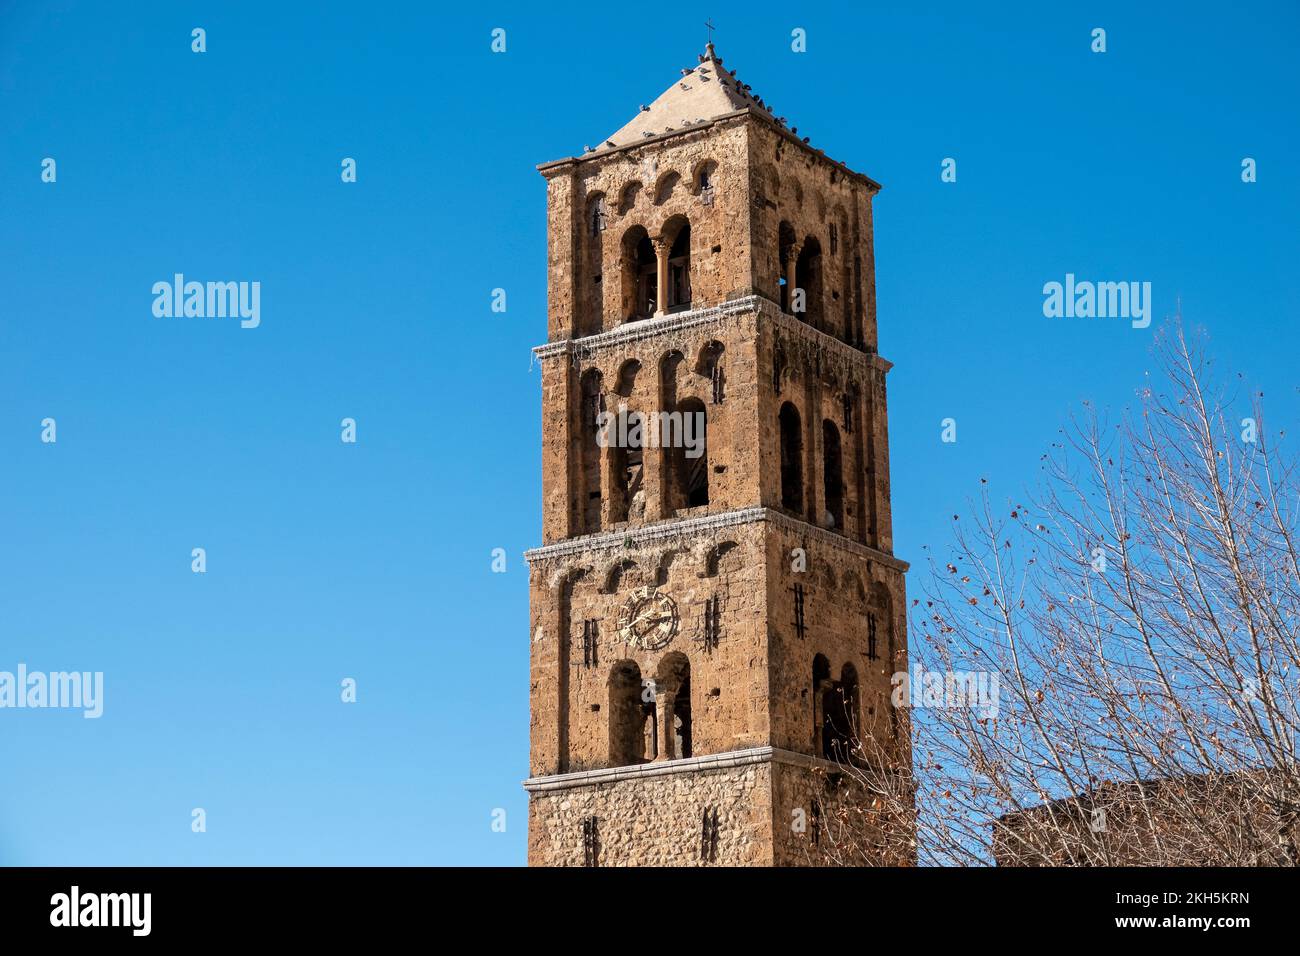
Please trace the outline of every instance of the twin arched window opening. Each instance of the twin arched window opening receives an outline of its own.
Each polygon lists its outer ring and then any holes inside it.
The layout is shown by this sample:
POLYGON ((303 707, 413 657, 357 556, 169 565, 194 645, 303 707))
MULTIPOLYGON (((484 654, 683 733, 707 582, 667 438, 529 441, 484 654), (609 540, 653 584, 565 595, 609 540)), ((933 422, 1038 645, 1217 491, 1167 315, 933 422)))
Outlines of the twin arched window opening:
POLYGON ((812 683, 814 712, 814 752, 825 759, 843 763, 854 762, 859 748, 859 697, 857 671, 849 662, 843 665, 839 679, 833 679, 829 662, 825 655, 817 654, 813 661, 812 683))
POLYGON ((643 226, 633 226, 624 236, 624 290, 626 318, 630 321, 690 309, 692 300, 691 277, 691 227, 687 221, 669 221, 662 236, 653 240, 643 226))
POLYGON ((820 329, 823 325, 823 271, 821 245, 815 237, 809 236, 799 241, 789 223, 782 223, 779 231, 781 275, 779 279, 782 309, 820 329))
POLYGON ((635 661, 623 660, 614 665, 609 681, 609 766, 624 766, 693 756, 690 666, 687 656, 673 651, 663 658, 653 679, 644 679, 635 661))
MULTIPOLYGON (((804 486, 803 438, 801 416, 792 402, 785 402, 781 407, 778 418, 780 450, 781 506, 789 512, 802 517, 805 509, 804 486)), ((820 517, 820 526, 839 531, 845 528, 845 486, 843 474, 843 455, 840 429, 828 419, 822 422, 822 495, 823 511, 820 517)))
MULTIPOLYGON (((580 446, 575 451, 577 474, 574 493, 574 509, 579 533, 599 533, 606 524, 670 516, 678 511, 710 505, 710 466, 708 439, 708 415, 706 401, 693 396, 677 401, 677 382, 685 359, 680 352, 674 350, 664 355, 658 366, 660 390, 654 401, 662 411, 641 412, 635 409, 636 381, 643 368, 637 359, 629 359, 620 367, 610 400, 619 407, 608 410, 600 371, 590 368, 580 377, 580 446), (655 470, 656 482, 647 482, 645 469, 648 462, 655 470), (658 457, 647 458, 646 449, 660 449, 658 457), (657 484, 659 491, 657 501, 649 491, 657 484)), ((707 377, 714 405, 723 401, 723 345, 715 340, 702 347, 697 361, 691 367, 696 375, 707 377)))
POLYGON ((826 225, 830 260, 825 259, 820 241, 815 235, 799 237, 790 223, 783 221, 778 226, 779 299, 782 309, 824 332, 834 335, 850 345, 862 346, 862 297, 853 291, 861 282, 861 258, 848 259, 840 225, 833 221, 826 225), (831 270, 831 279, 839 279, 839 289, 827 292, 826 268, 831 270), (837 310, 827 300, 828 295, 841 303, 837 310))

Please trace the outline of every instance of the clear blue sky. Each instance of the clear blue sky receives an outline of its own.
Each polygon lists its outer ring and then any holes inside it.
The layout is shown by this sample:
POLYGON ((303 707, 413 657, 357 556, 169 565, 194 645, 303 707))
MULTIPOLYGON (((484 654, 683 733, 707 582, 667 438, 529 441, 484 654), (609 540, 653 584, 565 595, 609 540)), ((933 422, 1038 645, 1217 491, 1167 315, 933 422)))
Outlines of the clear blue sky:
POLYGON ((512 864, 524 861, 527 754, 527 574, 520 553, 540 540, 540 387, 527 350, 545 338, 544 186, 534 164, 573 154, 615 130, 697 60, 711 15, 725 62, 830 155, 885 183, 875 209, 881 351, 897 365, 889 378, 897 553, 914 562, 910 595, 924 591, 924 545, 943 546, 951 519, 987 476, 995 494, 1017 496, 1037 479, 1039 457, 1082 399, 1119 409, 1141 382, 1152 334, 1117 320, 1043 318, 1042 284, 1065 277, 1152 282, 1156 320, 1175 309, 1207 328, 1224 367, 1245 372, 1269 394, 1274 418, 1295 419, 1300 196, 1296 5, 1096 4, 797 10, 789 4, 628 6, 546 16, 536 6, 476 5, 469 16, 424 4, 161 3, 5 2, 0 12, 0 669, 105 671, 105 713, 0 710, 0 864, 512 864), (193 278, 261 281, 261 327, 243 331, 233 320, 155 319, 150 286, 178 271, 193 278), (359 681, 358 704, 338 701, 343 677, 359 681), (490 573, 492 548, 510 552, 508 574, 490 573), (208 573, 190 573, 191 548, 207 548, 208 573), (940 420, 958 419, 958 443, 940 443, 940 420), (341 418, 357 419, 358 444, 339 441, 341 418), (507 54, 489 52, 491 28, 507 29, 507 54), (357 159, 358 183, 340 183, 341 158, 357 159), (1259 182, 1241 183, 1241 158, 1257 159, 1259 182), (489 311, 492 288, 508 290, 508 313, 489 311), (1090 53, 1092 27, 1107 29, 1107 53, 1090 53), (206 28, 208 53, 191 53, 191 28, 206 28), (958 182, 940 183, 942 158, 958 160, 958 182), (807 29, 808 53, 790 52, 792 28, 807 29), (57 444, 39 441, 44 417, 57 419, 57 444), (207 810, 208 833, 191 833, 193 807, 207 810), (57 160, 57 183, 41 183, 42 158, 57 160), (489 829, 495 807, 508 810, 506 833, 489 829))

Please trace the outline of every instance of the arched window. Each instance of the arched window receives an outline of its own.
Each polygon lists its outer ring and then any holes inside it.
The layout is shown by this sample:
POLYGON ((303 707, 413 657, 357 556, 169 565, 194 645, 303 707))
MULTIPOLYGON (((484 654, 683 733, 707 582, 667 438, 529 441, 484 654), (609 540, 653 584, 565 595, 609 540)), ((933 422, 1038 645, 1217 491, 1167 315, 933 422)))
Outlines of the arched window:
POLYGON ((838 762, 849 762, 852 756, 857 732, 857 672, 849 663, 844 666, 840 680, 831 679, 829 663, 824 656, 818 655, 814 660, 813 679, 814 700, 819 704, 820 718, 817 722, 820 740, 820 757, 838 762))
POLYGON ((705 577, 716 577, 727 563, 727 557, 737 550, 738 544, 733 541, 725 541, 712 548, 706 556, 705 577))
POLYGON ((667 311, 682 311, 690 308, 692 300, 690 278, 691 230, 688 222, 680 226, 669 252, 668 263, 667 311))
POLYGON ((707 444, 707 415, 704 404, 697 398, 685 399, 678 407, 681 421, 680 435, 673 435, 673 446, 670 452, 674 460, 675 469, 676 499, 680 507, 691 508, 707 505, 709 501, 709 466, 707 444))
POLYGON ((625 214, 634 208, 643 187, 639 181, 632 181, 624 188, 620 198, 619 213, 625 214))
POLYGON ((663 702, 664 743, 658 750, 669 759, 686 758, 692 756, 692 724, 690 666, 688 658, 680 652, 672 652, 665 656, 657 672, 656 683, 657 695, 663 702))
POLYGON ((644 436, 642 432, 644 424, 641 413, 621 410, 615 420, 610 423, 607 441, 611 452, 610 458, 612 494, 611 507, 611 521, 639 520, 644 517, 645 497, 642 478, 644 436))
POLYGON ((671 198, 674 191, 680 181, 681 177, 677 172, 669 172, 662 177, 656 187, 654 200, 657 205, 661 205, 667 202, 671 198))
POLYGON ((617 394, 623 397, 630 397, 635 387, 636 379, 642 367, 640 362, 635 359, 628 359, 620 368, 617 383, 615 387, 617 394))
POLYGON ((597 192, 588 197, 585 213, 587 235, 584 239, 582 257, 574 263, 578 281, 573 304, 573 330, 576 337, 602 332, 604 311, 603 302, 604 295, 605 239, 604 234, 608 221, 608 208, 605 194, 597 192))
POLYGON ((812 668, 811 683, 813 710, 813 753, 818 756, 823 756, 825 751, 825 725, 826 719, 825 710, 826 696, 832 682, 829 659, 818 653, 814 658, 812 668))
POLYGON ((844 505, 841 444, 839 430, 831 420, 823 420, 823 476, 825 511, 822 522, 826 527, 841 531, 844 526, 844 505))
POLYGON ((589 217, 590 235, 596 237, 607 228, 608 213, 606 200, 603 194, 595 197, 591 204, 589 217))
POLYGON ((617 563, 608 570, 603 586, 604 593, 615 594, 624 586, 637 587, 641 578, 641 573, 636 562, 630 559, 626 559, 617 563))
POLYGON ((715 197, 715 179, 716 163, 710 160, 701 165, 697 173, 696 188, 702 204, 707 206, 713 204, 715 197))
POLYGON ((804 291, 804 310, 801 317, 807 322, 820 330, 823 322, 822 300, 823 292, 823 278, 821 248, 817 239, 809 236, 804 242, 797 261, 795 273, 795 287, 804 291))
POLYGON ((664 354, 660 360, 660 409, 672 409, 676 404, 676 400, 679 370, 684 360, 682 353, 674 349, 664 354))
POLYGON ((788 313, 792 311, 790 298, 791 288, 789 280, 793 272, 791 267, 797 241, 795 231, 789 222, 781 221, 778 228, 778 262, 779 268, 778 283, 780 294, 780 304, 783 311, 788 313))
POLYGON ((841 759, 855 760, 860 748, 859 744, 860 736, 859 691, 858 677, 855 666, 846 662, 842 669, 838 689, 839 701, 836 713, 837 725, 843 731, 838 736, 846 751, 841 755, 841 759))
POLYGON ((612 669, 608 684, 609 700, 609 766, 622 766, 643 763, 654 758, 654 725, 655 719, 654 704, 643 701, 643 689, 640 669, 634 661, 627 660, 616 663, 612 669))
POLYGON ((601 373, 596 369, 588 369, 581 378, 581 420, 578 432, 580 443, 578 493, 582 530, 586 533, 593 533, 601 530, 601 502, 599 416, 604 409, 601 373))
POLYGON ((781 485, 782 507, 796 514, 802 513, 803 505, 802 482, 803 477, 802 448, 802 428, 799 414, 792 403, 787 402, 782 405, 779 415, 780 437, 781 485))
POLYGON ((656 310, 657 282, 657 257, 648 234, 642 226, 634 226, 624 235, 622 256, 623 266, 623 296, 624 314, 628 320, 649 318, 656 310))
POLYGON ((721 342, 711 341, 701 348, 696 371, 710 380, 711 399, 713 404, 721 404, 724 399, 724 379, 722 363, 722 359, 725 348, 721 342))

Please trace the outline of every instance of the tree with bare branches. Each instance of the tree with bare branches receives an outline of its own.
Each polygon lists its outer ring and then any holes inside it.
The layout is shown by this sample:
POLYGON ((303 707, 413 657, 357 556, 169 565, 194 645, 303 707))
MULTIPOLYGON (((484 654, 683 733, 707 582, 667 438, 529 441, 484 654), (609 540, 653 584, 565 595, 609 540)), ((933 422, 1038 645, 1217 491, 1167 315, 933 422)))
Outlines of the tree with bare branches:
POLYGON ((1138 394, 1137 406, 1114 422, 1092 407, 1073 421, 1044 460, 1044 480, 1030 502, 995 505, 986 485, 971 516, 955 517, 951 559, 933 558, 926 596, 914 601, 907 675, 895 674, 895 704, 907 709, 913 744, 911 766, 901 766, 864 734, 854 758, 829 777, 818 859, 849 864, 884 857, 942 865, 1293 865, 1300 861, 1300 783, 1296 756, 1300 658, 1300 555, 1296 542, 1298 498, 1296 463, 1280 446, 1286 433, 1267 429, 1260 395, 1236 396, 1217 381, 1201 340, 1173 324, 1156 339, 1157 372, 1138 394))

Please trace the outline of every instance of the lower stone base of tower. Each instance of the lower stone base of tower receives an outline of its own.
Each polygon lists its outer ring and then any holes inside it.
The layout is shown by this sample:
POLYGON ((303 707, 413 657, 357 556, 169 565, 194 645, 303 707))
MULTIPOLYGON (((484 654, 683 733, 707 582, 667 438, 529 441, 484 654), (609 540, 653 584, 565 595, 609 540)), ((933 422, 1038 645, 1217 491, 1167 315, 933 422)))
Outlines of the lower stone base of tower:
POLYGON ((871 802, 861 795, 853 774, 831 763, 769 746, 709 756, 534 778, 524 782, 530 795, 528 858, 529 866, 722 866, 907 865, 911 854, 888 848, 899 843, 897 837, 871 825, 871 802))

